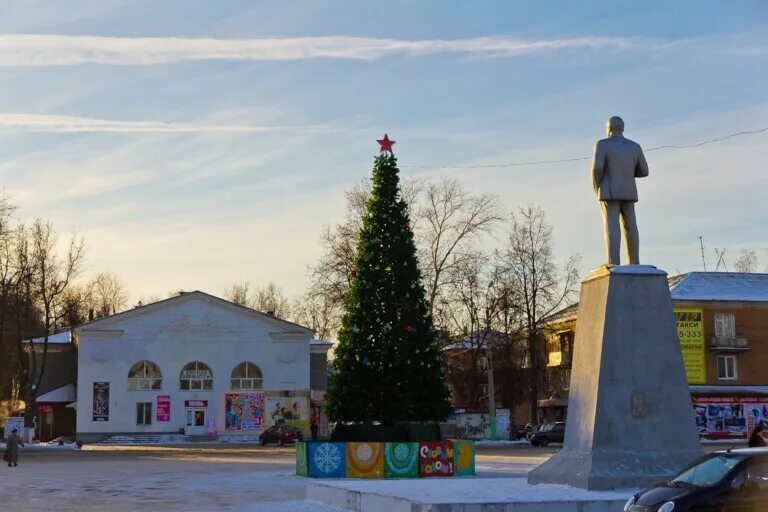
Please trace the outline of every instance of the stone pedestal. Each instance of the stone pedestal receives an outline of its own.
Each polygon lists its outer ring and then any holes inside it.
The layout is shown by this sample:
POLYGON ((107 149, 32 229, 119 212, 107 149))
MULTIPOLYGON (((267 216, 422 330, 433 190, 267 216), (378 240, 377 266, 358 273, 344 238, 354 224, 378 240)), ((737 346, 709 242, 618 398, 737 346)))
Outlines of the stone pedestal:
POLYGON ((528 483, 554 483, 589 489, 606 489, 644 486, 666 479, 701 454, 678 338, 666 273, 649 265, 601 267, 593 272, 582 284, 575 341, 564 448, 545 463, 529 473, 528 483))

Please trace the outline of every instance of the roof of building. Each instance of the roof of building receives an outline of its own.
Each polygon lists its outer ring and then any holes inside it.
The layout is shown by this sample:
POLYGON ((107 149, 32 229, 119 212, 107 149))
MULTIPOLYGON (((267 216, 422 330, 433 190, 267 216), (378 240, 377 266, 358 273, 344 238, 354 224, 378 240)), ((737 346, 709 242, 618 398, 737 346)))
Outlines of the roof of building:
MULTIPOLYGON (((668 277, 668 283, 673 301, 705 301, 762 302, 768 302, 768 273, 712 272, 701 272, 695 271, 668 277)), ((558 323, 576 319, 578 312, 578 302, 554 313, 544 320, 548 323, 558 323)))
POLYGON ((36 402, 39 403, 68 403, 76 401, 76 388, 74 383, 70 383, 37 397, 36 402))
MULTIPOLYGON (((69 344, 72 342, 71 337, 71 332, 68 328, 66 331, 55 334, 48 335, 48 344, 69 344)), ((44 337, 40 337, 29 340, 25 340, 24 343, 43 344, 45 341, 44 337)))
POLYGON ((670 278, 670 289, 673 300, 704 301, 768 302, 768 273, 710 272, 689 272, 689 273, 676 276, 670 278))
POLYGON ((477 332, 471 336, 466 336, 442 347, 443 350, 486 349, 487 341, 491 339, 491 343, 497 346, 503 345, 507 338, 504 333, 495 331, 490 331, 486 333, 482 332, 477 332))
POLYGON ((145 305, 140 305, 128 310, 95 320, 77 327, 78 332, 82 329, 87 330, 103 323, 107 323, 118 317, 131 316, 135 313, 159 308, 176 301, 183 300, 188 300, 195 297, 218 303, 224 304, 230 307, 239 309, 243 312, 299 329, 299 330, 314 333, 314 329, 278 317, 274 315, 256 310, 198 290, 187 292, 182 292, 172 297, 145 305))

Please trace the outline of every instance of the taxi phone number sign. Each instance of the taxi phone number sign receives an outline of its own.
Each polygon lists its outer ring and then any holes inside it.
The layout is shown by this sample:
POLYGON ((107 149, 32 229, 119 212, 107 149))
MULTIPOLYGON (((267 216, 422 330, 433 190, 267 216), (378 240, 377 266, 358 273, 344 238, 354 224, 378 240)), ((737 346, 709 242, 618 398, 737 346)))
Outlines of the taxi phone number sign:
POLYGON ((693 384, 706 384, 706 353, 704 331, 703 308, 674 308, 678 336, 688 383, 693 384))

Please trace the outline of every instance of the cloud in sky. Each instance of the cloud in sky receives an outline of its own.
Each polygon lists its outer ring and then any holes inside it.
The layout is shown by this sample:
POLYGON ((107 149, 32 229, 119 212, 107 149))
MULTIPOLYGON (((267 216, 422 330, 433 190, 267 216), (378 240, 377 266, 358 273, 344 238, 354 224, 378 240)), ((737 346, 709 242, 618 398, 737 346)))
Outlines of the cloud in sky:
POLYGON ((5 129, 17 131, 74 133, 79 132, 130 132, 175 133, 214 132, 231 133, 275 133, 279 132, 306 133, 324 133, 335 131, 333 127, 322 125, 277 126, 215 123, 172 123, 146 120, 132 121, 119 121, 75 116, 23 113, 0 113, 0 131, 5 129))
POLYGON ((187 61, 210 60, 275 61, 313 59, 342 59, 375 60, 394 55, 425 55, 441 53, 454 53, 493 57, 505 57, 577 49, 597 49, 631 50, 657 49, 669 43, 650 38, 622 37, 589 37, 529 40, 506 37, 483 37, 449 40, 405 40, 342 36, 248 39, 232 39, 153 37, 136 38, 37 34, 0 34, 0 67, 39 67, 79 65, 89 63, 138 66, 187 61))

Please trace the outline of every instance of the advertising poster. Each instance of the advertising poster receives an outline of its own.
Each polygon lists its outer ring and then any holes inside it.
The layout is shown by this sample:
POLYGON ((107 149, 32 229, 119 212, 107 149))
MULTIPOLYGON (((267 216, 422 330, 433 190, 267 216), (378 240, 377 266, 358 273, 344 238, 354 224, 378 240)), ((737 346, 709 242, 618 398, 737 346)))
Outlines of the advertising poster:
POLYGON ((230 431, 261 430, 263 426, 264 410, 264 396, 263 392, 242 392, 238 393, 225 393, 225 430, 230 431))
POLYGON ((757 424, 768 428, 768 397, 706 396, 708 397, 693 397, 694 411, 698 433, 704 437, 713 439, 734 437, 739 438, 746 438, 757 424))
POLYGON ((93 396, 92 417, 92 421, 109 421, 109 382, 93 382, 93 396))
POLYGON ((265 414, 266 428, 275 425, 287 424, 305 430, 309 427, 308 409, 309 401, 307 397, 270 397, 266 398, 265 414))
POLYGON ((703 309, 697 308, 674 308, 677 329, 688 384, 706 384, 706 353, 704 333, 703 309))
POLYGON ((170 421, 170 417, 171 399, 170 395, 157 395, 156 418, 156 422, 166 422, 170 421))

